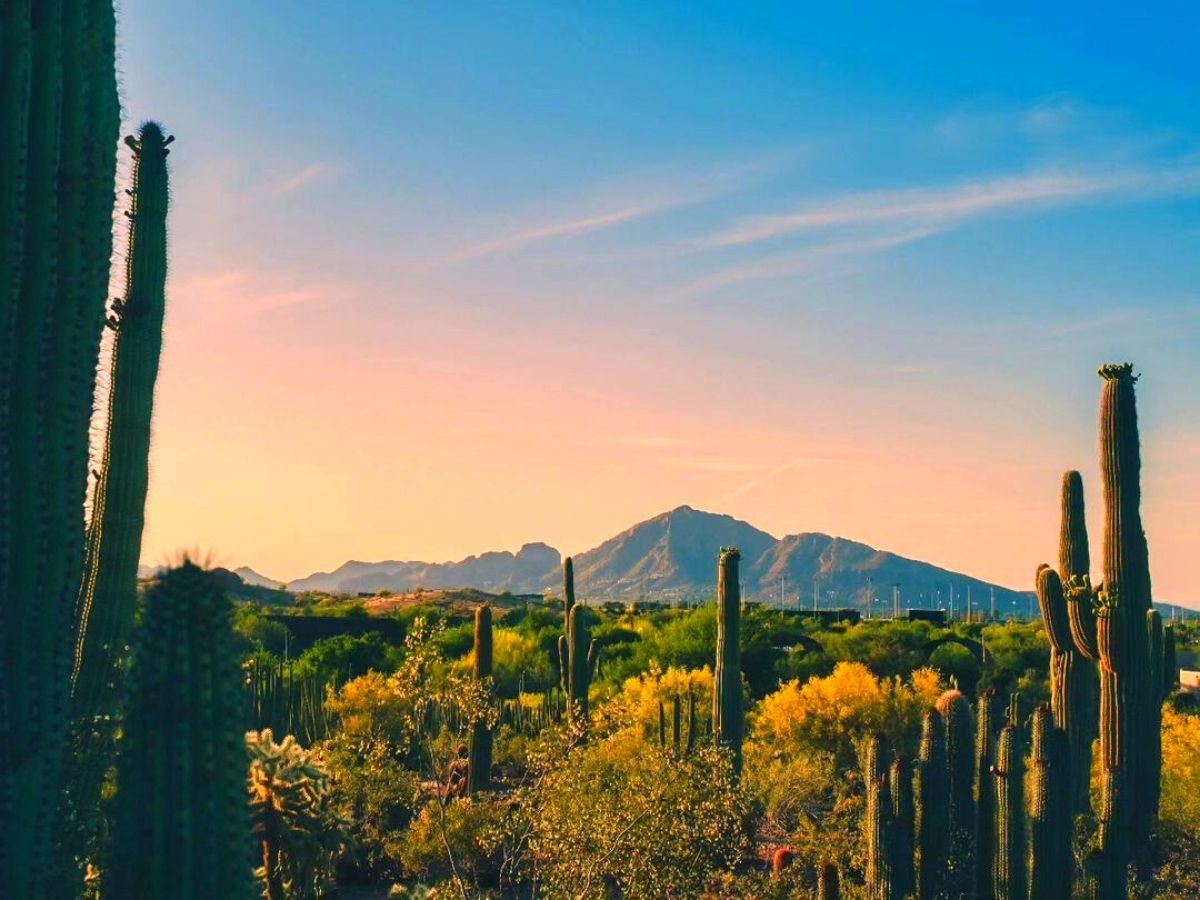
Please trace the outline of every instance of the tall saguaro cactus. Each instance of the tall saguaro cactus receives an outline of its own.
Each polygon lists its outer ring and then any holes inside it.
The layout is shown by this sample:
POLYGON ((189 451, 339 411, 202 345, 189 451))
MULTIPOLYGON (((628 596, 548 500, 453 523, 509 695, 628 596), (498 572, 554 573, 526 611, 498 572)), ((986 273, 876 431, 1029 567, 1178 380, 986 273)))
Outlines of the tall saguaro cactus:
POLYGON ((559 637, 558 644, 561 688, 567 700, 567 714, 571 721, 586 722, 588 714, 588 697, 591 679, 595 673, 599 649, 590 636, 588 612, 586 606, 576 603, 575 596, 572 559, 568 557, 564 562, 564 634, 559 637))
POLYGON ((712 728, 715 740, 732 751, 735 775, 741 771, 744 726, 741 675, 740 634, 740 615, 741 609, 739 571, 740 552, 734 547, 725 547, 720 550, 718 564, 716 642, 712 728))
POLYGON ((71 813, 79 829, 90 832, 99 801, 101 782, 111 757, 120 663, 133 626, 145 504, 148 486, 152 407, 161 347, 165 297, 168 188, 166 159, 171 141, 156 123, 145 123, 136 138, 127 138, 135 159, 127 253, 125 296, 115 301, 109 323, 114 332, 109 371, 110 387, 102 465, 95 488, 83 577, 75 609, 71 710, 74 760, 67 779, 71 813))
POLYGON ((115 75, 115 22, 111 0, 14 0, 0 4, 0 420, 0 561, 0 697, 0 895, 15 900, 46 896, 61 777, 70 677, 71 616, 82 570, 89 425, 109 274, 116 141, 120 117, 115 75))
POLYGON ((1152 605, 1147 546, 1140 515, 1140 453, 1132 365, 1105 365, 1098 371, 1103 381, 1100 418, 1101 463, 1105 506, 1103 586, 1097 593, 1097 646, 1100 657, 1100 759, 1101 793, 1098 851, 1091 861, 1101 899, 1123 897, 1131 849, 1142 879, 1150 876, 1150 832, 1156 813, 1156 792, 1149 790, 1147 774, 1159 764, 1154 748, 1143 741, 1148 730, 1159 728, 1161 671, 1150 672, 1150 643, 1147 616, 1152 605))
POLYGON ((991 768, 994 757, 995 730, 993 724, 995 701, 995 688, 986 688, 977 700, 975 742, 975 847, 976 895, 982 897, 986 896, 992 884, 988 864, 992 854, 994 834, 994 812, 991 785, 991 768))
POLYGON ((219 897, 246 900, 253 894, 247 855, 250 837, 246 789, 248 761, 244 738, 240 674, 231 621, 232 607, 214 576, 185 559, 182 565, 163 574, 145 596, 145 613, 135 644, 130 679, 131 686, 118 761, 118 785, 110 874, 105 882, 105 897, 167 897, 196 900, 219 897))
MULTIPOLYGON (((489 789, 492 760, 492 735, 487 719, 472 723, 468 753, 468 792, 472 794, 489 789)), ((476 681, 483 682, 491 678, 493 673, 493 644, 492 611, 489 604, 485 603, 478 606, 475 612, 474 634, 473 673, 476 681)))

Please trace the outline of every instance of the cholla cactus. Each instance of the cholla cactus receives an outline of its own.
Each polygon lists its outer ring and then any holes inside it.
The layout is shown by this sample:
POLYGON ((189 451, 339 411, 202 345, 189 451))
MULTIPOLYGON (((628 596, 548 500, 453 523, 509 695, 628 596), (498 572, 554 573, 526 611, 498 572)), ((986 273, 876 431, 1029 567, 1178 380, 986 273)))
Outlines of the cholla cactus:
POLYGON ((329 775, 310 754, 290 735, 276 744, 270 728, 246 733, 246 746, 250 757, 249 792, 253 830, 261 851, 261 865, 255 872, 263 882, 267 900, 313 900, 324 895, 333 886, 335 862, 348 845, 349 823, 342 819, 332 807, 329 775))

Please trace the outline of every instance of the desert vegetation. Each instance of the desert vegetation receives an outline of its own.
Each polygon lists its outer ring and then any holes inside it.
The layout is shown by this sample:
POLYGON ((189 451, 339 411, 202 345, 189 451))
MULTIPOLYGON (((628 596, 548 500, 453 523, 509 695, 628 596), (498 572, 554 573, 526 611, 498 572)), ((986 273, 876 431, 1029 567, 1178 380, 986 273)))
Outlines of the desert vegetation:
POLYGON ((827 621, 742 601, 737 547, 713 548, 715 597, 694 609, 649 608, 577 598, 571 559, 565 561, 561 592, 504 606, 437 601, 369 612, 361 600, 308 594, 281 608, 231 598, 218 576, 188 557, 139 586, 137 574, 165 296, 169 135, 151 122, 125 141, 134 166, 126 211, 123 296, 107 301, 118 122, 112 6, 102 0, 4 3, 0 32, 0 290, 0 401, 5 428, 0 438, 0 897, 32 898, 603 897, 989 898, 1023 900, 1200 896, 1200 714, 1177 687, 1178 659, 1200 651, 1200 632, 1188 623, 1165 625, 1153 605, 1148 547, 1140 516, 1140 453, 1132 366, 1101 367, 1100 434, 1104 534, 1099 565, 1093 565, 1079 473, 1064 475, 1058 564, 1030 568, 1040 621, 827 621), (320 631, 296 632, 287 621, 294 611, 322 619, 320 631), (98 361, 107 377, 103 415, 92 417, 98 361), (98 462, 88 456, 92 427, 100 433, 98 462))

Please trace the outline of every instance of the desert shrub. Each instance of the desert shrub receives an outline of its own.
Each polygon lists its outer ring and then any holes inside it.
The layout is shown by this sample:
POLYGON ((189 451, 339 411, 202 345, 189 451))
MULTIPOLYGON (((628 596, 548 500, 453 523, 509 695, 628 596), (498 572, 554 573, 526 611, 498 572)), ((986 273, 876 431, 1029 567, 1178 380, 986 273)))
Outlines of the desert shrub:
POLYGON ((573 749, 541 779, 534 804, 530 845, 536 873, 548 896, 603 897, 615 893, 628 899, 700 895, 717 873, 730 870, 747 849, 749 840, 749 806, 745 795, 735 786, 729 754, 708 745, 683 758, 646 743, 629 729, 602 740, 593 739, 573 749))
POLYGON ((334 885, 334 864, 348 846, 349 823, 337 811, 331 797, 329 775, 325 768, 289 735, 276 744, 270 729, 247 732, 246 745, 250 758, 248 786, 254 834, 259 843, 261 864, 255 873, 263 880, 267 900, 311 900, 327 896, 334 885))
POLYGON ((705 734, 709 732, 712 710, 713 674, 709 667, 689 670, 671 667, 664 671, 655 663, 651 663, 649 670, 643 674, 626 679, 619 693, 597 713, 603 723, 607 723, 610 729, 629 728, 651 742, 657 742, 659 725, 659 703, 663 703, 667 717, 668 741, 670 737, 673 698, 679 696, 681 701, 681 739, 686 742, 688 722, 688 696, 695 696, 698 732, 705 734))
POLYGON ((514 698, 522 691, 539 691, 551 686, 556 680, 556 673, 552 671, 549 656, 543 651, 536 638, 508 628, 497 628, 493 636, 493 679, 498 696, 505 698, 514 698))
POLYGON ((1180 713, 1167 706, 1163 709, 1162 729, 1163 776, 1160 818, 1164 828, 1192 835, 1200 834, 1200 807, 1195 800, 1200 794, 1200 715, 1180 713))
POLYGON ((399 665, 401 653, 376 632, 358 636, 340 635, 319 639, 299 656, 293 666, 293 672, 298 677, 318 677, 327 682, 344 681, 373 671, 387 673, 392 671, 399 665))
POLYGON ((521 805, 491 796, 480 796, 470 799, 460 799, 444 804, 432 799, 423 807, 408 829, 399 858, 405 873, 431 883, 459 880, 465 885, 477 888, 498 886, 510 837, 523 829, 521 805))
POLYGON ((917 669, 907 683, 896 677, 878 678, 863 663, 839 662, 830 676, 811 679, 803 684, 792 680, 761 701, 752 720, 752 740, 766 744, 785 758, 823 752, 832 756, 839 770, 851 769, 856 763, 855 744, 873 731, 886 731, 899 750, 912 754, 916 748, 922 715, 934 702, 944 687, 939 675, 931 669, 917 669))

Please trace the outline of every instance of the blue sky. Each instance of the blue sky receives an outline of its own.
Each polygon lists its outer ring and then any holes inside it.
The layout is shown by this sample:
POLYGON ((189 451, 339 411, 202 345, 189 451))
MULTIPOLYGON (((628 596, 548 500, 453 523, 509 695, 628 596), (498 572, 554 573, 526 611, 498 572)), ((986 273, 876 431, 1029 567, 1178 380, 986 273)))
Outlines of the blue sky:
POLYGON ((1052 547, 1057 472, 1076 465, 1094 482, 1095 365, 1130 357, 1141 368, 1149 523, 1164 592, 1183 595, 1188 550, 1200 537, 1200 401, 1200 59, 1194 51, 1200 12, 1193 4, 1156 4, 1154 12, 1107 4, 922 4, 918 12, 891 4, 247 3, 127 0, 120 21, 125 103, 130 119, 161 118, 176 135, 171 298, 151 504, 150 555, 198 541, 286 578, 357 555, 449 557, 540 538, 575 551, 677 501, 738 514, 774 531, 828 530, 1019 586, 1052 547), (294 480, 327 479, 331 464, 313 449, 334 431, 358 473, 336 489, 276 484, 280 447, 251 435, 262 429, 296 438, 294 480), (592 458, 558 474, 595 482, 583 513, 562 509, 560 486, 530 487, 547 460, 592 458), (239 492, 196 509, 197 436, 184 412, 206 419, 210 478, 237 481, 239 492), (423 452, 364 448, 399 429, 457 442, 423 452), (289 525, 307 510, 346 510, 367 532, 312 517, 306 541, 289 525), (252 502, 278 510, 240 529, 228 522, 250 489, 252 502), (461 471, 488 472, 463 488, 461 471))

